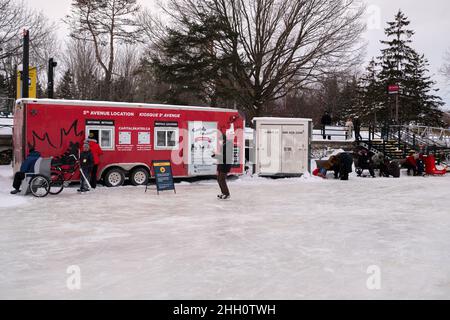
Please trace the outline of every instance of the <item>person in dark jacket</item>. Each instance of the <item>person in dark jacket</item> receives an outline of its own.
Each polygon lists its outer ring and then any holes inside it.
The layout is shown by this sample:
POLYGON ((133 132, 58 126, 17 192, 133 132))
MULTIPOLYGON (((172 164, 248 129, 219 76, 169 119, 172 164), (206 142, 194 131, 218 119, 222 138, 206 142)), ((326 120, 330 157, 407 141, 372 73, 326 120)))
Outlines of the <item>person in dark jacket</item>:
POLYGON ((80 189, 76 190, 79 192, 84 192, 89 191, 89 184, 88 180, 90 179, 92 169, 94 165, 94 164, 93 156, 90 150, 89 143, 85 143, 83 146, 83 150, 80 154, 80 159, 79 157, 80 164, 80 168, 82 172, 80 179, 81 183, 80 189))
MULTIPOLYGON (((327 112, 329 111, 325 111, 325 112, 321 119, 322 129, 322 134, 324 141, 326 138, 326 126, 330 126, 332 124, 332 120, 331 115, 327 112)), ((331 140, 331 136, 328 136, 328 139, 331 140)))
POLYGON ((372 178, 375 178, 374 166, 372 158, 374 155, 374 153, 365 149, 361 149, 356 153, 358 163, 357 167, 362 171, 358 173, 360 177, 363 170, 369 170, 369 172, 372 178))
POLYGON ((353 124, 355 135, 355 140, 357 141, 361 141, 362 139, 362 137, 360 133, 361 127, 361 122, 358 116, 355 116, 353 120, 353 124))
POLYGON ((335 179, 340 178, 340 180, 344 181, 348 181, 349 179, 349 174, 354 170, 352 169, 353 163, 353 158, 349 153, 345 152, 341 153, 339 153, 336 157, 337 160, 335 166, 334 165, 335 179))
POLYGON ((25 173, 34 173, 34 167, 37 160, 41 157, 40 153, 33 148, 30 148, 30 151, 28 157, 24 160, 22 164, 21 163, 20 171, 16 172, 14 176, 13 185, 14 190, 11 191, 11 194, 16 194, 20 192, 20 187, 22 182, 25 178, 25 173))
POLYGON ((212 155, 217 161, 217 178, 221 193, 218 197, 220 199, 225 200, 230 198, 230 193, 226 182, 227 176, 231 169, 232 164, 233 148, 232 142, 227 140, 224 134, 220 149, 221 153, 213 154, 212 155))

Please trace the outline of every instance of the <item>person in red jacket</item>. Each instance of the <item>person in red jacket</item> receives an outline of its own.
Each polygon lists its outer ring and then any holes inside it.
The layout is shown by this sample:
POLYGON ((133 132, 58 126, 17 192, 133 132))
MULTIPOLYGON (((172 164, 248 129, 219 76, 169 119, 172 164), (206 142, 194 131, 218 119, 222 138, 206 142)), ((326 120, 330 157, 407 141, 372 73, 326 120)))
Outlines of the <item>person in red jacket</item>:
POLYGON ((407 174, 410 175, 410 171, 413 170, 414 177, 415 176, 416 176, 418 171, 417 166, 417 161, 415 156, 415 152, 413 152, 411 151, 406 159, 405 165, 407 169, 407 174))
POLYGON ((97 183, 97 177, 98 167, 100 163, 100 158, 102 154, 103 156, 103 152, 101 148, 95 139, 93 133, 90 133, 89 138, 85 140, 89 145, 89 147, 93 157, 93 167, 91 171, 90 182, 91 187, 95 190, 97 183))

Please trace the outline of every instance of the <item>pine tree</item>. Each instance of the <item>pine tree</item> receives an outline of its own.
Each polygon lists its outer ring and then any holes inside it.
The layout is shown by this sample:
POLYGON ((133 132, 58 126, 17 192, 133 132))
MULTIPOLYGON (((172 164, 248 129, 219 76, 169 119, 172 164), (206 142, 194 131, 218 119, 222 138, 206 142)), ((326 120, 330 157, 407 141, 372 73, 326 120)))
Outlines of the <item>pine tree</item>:
POLYGON ((382 96, 383 91, 378 78, 377 64, 374 58, 372 58, 368 65, 364 74, 357 80, 355 79, 353 98, 347 102, 345 111, 344 113, 345 117, 350 117, 352 118, 356 116, 360 117, 363 122, 368 123, 379 121, 384 121, 383 116, 385 113, 385 107, 381 102, 380 96, 382 96))
POLYGON ((378 123, 387 121, 392 123, 395 118, 395 97, 387 92, 388 86, 396 84, 400 87, 399 100, 399 122, 405 124, 416 123, 416 124, 439 125, 442 113, 439 109, 442 103, 439 97, 430 93, 434 84, 427 75, 428 71, 428 63, 424 56, 417 53, 411 46, 414 31, 409 29, 410 22, 402 11, 398 11, 393 22, 388 22, 388 27, 384 30, 388 40, 380 42, 387 47, 381 50, 382 54, 378 59, 377 65, 381 67, 380 72, 376 72, 374 62, 369 65, 366 77, 362 79, 361 91, 362 97, 361 101, 362 105, 359 109, 360 115, 368 114, 364 110, 376 111, 378 123))
POLYGON ((59 98, 64 99, 74 99, 75 94, 74 93, 74 85, 73 76, 70 70, 68 69, 64 74, 63 78, 59 87, 57 91, 58 93, 59 98))
POLYGON ((404 13, 400 11, 396 15, 394 21, 388 22, 388 26, 384 31, 389 40, 380 42, 387 47, 381 50, 382 54, 379 58, 380 62, 381 70, 379 74, 380 83, 385 89, 383 94, 386 108, 382 118, 392 120, 395 118, 395 97, 388 94, 387 90, 389 85, 397 85, 400 87, 399 104, 399 110, 403 108, 408 103, 403 94, 407 90, 405 81, 407 77, 405 69, 414 51, 410 45, 412 42, 411 38, 415 32, 407 28, 410 23, 404 13))
POLYGON ((195 21, 185 18, 183 24, 187 27, 183 29, 168 29, 168 36, 163 41, 160 46, 161 51, 151 56, 149 67, 153 69, 160 80, 170 84, 168 90, 159 98, 170 103, 187 103, 191 96, 212 106, 217 106, 217 100, 221 98, 225 100, 233 94, 229 91, 234 92, 224 75, 231 73, 231 57, 224 55, 220 55, 214 47, 214 43, 223 38, 226 27, 223 22, 216 16, 201 15, 201 21, 195 21))
POLYGON ((402 111, 401 117, 406 122, 412 122, 418 124, 437 126, 442 126, 443 124, 442 119, 443 113, 439 108, 444 105, 440 97, 433 94, 432 91, 438 91, 433 89, 435 82, 431 80, 431 76, 427 76, 429 63, 425 57, 414 52, 409 62, 405 67, 406 75, 405 83, 406 85, 404 94, 406 102, 402 111))

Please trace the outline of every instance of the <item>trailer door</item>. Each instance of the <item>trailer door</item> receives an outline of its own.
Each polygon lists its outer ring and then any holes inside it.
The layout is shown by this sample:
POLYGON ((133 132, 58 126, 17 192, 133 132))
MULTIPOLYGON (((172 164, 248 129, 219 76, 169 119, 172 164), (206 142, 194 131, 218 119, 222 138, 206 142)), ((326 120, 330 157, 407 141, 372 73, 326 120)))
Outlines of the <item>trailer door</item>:
POLYGON ((304 125, 282 125, 282 144, 281 148, 282 154, 282 172, 288 174, 297 174, 304 173, 307 169, 307 159, 305 162, 305 156, 307 152, 307 144, 305 140, 306 133, 304 125))
POLYGON ((13 143, 13 167, 15 172, 19 171, 21 165, 25 157, 25 153, 27 152, 26 137, 26 131, 25 133, 26 125, 26 111, 26 104, 17 103, 14 110, 13 131, 13 135, 12 139, 13 143))
POLYGON ((281 161, 280 149, 281 125, 261 125, 258 131, 258 164, 259 168, 258 172, 263 175, 266 174, 271 174, 269 175, 280 173, 281 167, 280 159, 281 161))
POLYGON ((215 122, 192 121, 188 123, 189 137, 189 169, 188 171, 189 175, 215 175, 217 170, 216 161, 211 155, 216 152, 218 140, 217 129, 217 123, 215 122))

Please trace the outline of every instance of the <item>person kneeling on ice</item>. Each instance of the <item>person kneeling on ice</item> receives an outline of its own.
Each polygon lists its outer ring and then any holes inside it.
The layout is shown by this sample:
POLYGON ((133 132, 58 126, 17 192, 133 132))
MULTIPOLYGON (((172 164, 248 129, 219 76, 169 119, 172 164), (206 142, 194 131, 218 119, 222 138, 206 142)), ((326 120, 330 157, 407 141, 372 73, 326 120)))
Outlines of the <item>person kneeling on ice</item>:
POLYGON ((28 156, 23 162, 20 167, 20 171, 16 172, 14 176, 13 185, 14 190, 13 190, 9 193, 13 194, 16 194, 20 192, 20 187, 22 182, 25 178, 25 174, 28 173, 34 173, 34 167, 36 162, 41 156, 39 152, 37 151, 32 147, 28 156))
POLYGON ((334 170, 336 174, 336 171, 338 163, 338 159, 337 157, 333 155, 327 161, 323 163, 319 169, 318 176, 323 178, 326 179, 327 177, 327 172, 330 170, 334 170))
POLYGON ((213 158, 217 159, 217 178, 219 186, 221 190, 221 194, 217 196, 220 199, 225 200, 230 198, 230 193, 226 182, 227 176, 231 169, 232 157, 232 145, 231 141, 227 141, 226 137, 227 136, 223 135, 223 139, 219 144, 219 149, 222 153, 215 154, 214 152, 212 155, 213 158))
POLYGON ((94 165, 93 160, 93 156, 90 150, 89 143, 85 143, 83 146, 83 150, 80 154, 80 164, 81 174, 80 178, 81 184, 80 189, 76 190, 79 192, 84 192, 89 191, 89 182, 88 182, 91 175, 91 172, 94 165))

